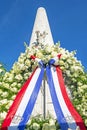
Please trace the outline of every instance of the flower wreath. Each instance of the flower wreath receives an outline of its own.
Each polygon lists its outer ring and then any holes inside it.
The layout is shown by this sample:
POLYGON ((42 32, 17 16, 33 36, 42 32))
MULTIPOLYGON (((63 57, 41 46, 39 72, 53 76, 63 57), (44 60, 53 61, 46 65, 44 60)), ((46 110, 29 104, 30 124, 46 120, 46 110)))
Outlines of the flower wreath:
POLYGON ((7 70, 4 74, 0 75, 1 76, 0 81, 0 124, 1 124, 6 115, 8 110, 14 99, 17 93, 23 84, 27 79, 35 68, 36 68, 37 64, 38 63, 32 60, 31 60, 30 56, 33 55, 43 60, 45 64, 47 64, 50 58, 55 57, 59 52, 61 55, 61 57, 57 64, 59 64, 63 72, 63 75, 67 91, 70 98, 75 107, 82 117, 86 126, 87 126, 87 74, 84 70, 84 68, 81 63, 82 62, 78 61, 76 57, 75 58, 76 51, 72 51, 70 52, 64 48, 60 47, 60 43, 58 42, 57 44, 51 45, 45 45, 41 43, 38 45, 33 44, 33 45, 29 47, 29 46, 26 45, 26 48, 24 53, 21 53, 19 57, 17 62, 14 63, 12 68, 8 73, 7 70))

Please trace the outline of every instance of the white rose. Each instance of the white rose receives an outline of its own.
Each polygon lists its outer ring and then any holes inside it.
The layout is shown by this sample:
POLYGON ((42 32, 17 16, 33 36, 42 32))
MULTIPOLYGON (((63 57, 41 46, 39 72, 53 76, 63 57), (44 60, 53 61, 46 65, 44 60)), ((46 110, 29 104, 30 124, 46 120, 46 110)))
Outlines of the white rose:
POLYGON ((8 89, 10 88, 9 84, 8 83, 4 83, 3 81, 3 86, 8 89))
POLYGON ((39 130, 40 126, 39 124, 35 123, 33 123, 32 128, 35 130, 39 130))
POLYGON ((11 85, 11 87, 15 87, 17 84, 17 82, 13 82, 11 85))
POLYGON ((50 125, 48 123, 44 123, 42 129, 43 130, 50 130, 50 125))
POLYGON ((7 113, 4 111, 1 113, 0 114, 0 119, 2 119, 3 120, 6 116, 7 113))
POLYGON ((25 65, 30 66, 31 64, 30 60, 28 58, 25 62, 25 65))
POLYGON ((43 58, 43 54, 40 52, 39 51, 36 55, 36 57, 40 58, 41 60, 43 58))
POLYGON ((2 95, 3 97, 7 97, 8 96, 8 92, 3 92, 2 95))
POLYGON ((2 104, 2 105, 7 103, 7 99, 2 99, 4 100, 0 100, 0 104, 2 104))
POLYGON ((16 87, 11 88, 10 86, 10 90, 14 92, 17 92, 18 91, 16 87))
POLYGON ((52 52, 51 55, 53 57, 55 57, 59 54, 56 52, 52 52))
POLYGON ((25 58, 23 57, 24 58, 20 57, 18 59, 19 64, 20 63, 24 63, 25 58))
POLYGON ((56 130, 56 126, 55 125, 51 125, 50 128, 50 130, 56 130))
POLYGON ((11 77, 7 78, 8 83, 9 82, 12 82, 13 81, 13 77, 9 76, 11 77))
POLYGON ((21 74, 19 74, 15 76, 15 79, 20 80, 24 79, 23 78, 21 74))
POLYGON ((56 120, 51 118, 49 121, 50 126, 51 125, 54 125, 56 121, 56 120))

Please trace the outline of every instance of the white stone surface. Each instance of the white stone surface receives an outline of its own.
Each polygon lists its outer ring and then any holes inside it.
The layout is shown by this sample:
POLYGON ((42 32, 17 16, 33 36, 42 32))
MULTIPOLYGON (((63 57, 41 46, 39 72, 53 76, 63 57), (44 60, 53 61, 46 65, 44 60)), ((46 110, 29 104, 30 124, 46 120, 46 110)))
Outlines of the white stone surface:
MULTIPOLYGON (((47 34, 43 42, 43 38, 39 40, 41 41, 39 42, 42 42, 47 45, 47 44, 52 45, 50 44, 54 44, 50 28, 48 20, 45 9, 42 7, 40 7, 37 11, 36 17, 32 33, 30 42, 30 46, 32 46, 33 43, 35 43, 37 38, 36 33, 38 30, 42 35, 44 31, 45 32, 47 33, 47 34)), ((31 116, 36 116, 40 114, 41 115, 45 115, 43 114, 44 112, 44 106, 43 108, 44 102, 43 104, 44 100, 43 89, 44 87, 42 83, 41 89, 40 89, 36 103, 34 107, 34 109, 31 116)), ((52 102, 49 89, 47 82, 46 80, 45 82, 45 89, 46 87, 45 98, 46 98, 45 103, 46 107, 45 105, 46 111, 45 110, 46 115, 44 116, 48 116, 48 114, 52 115, 55 119, 56 118, 55 111, 54 113, 54 108, 52 102)))
POLYGON ((36 16, 34 25, 31 37, 30 41, 30 45, 32 45, 32 43, 36 42, 37 37, 36 36, 36 32, 39 31, 42 35, 44 31, 45 32, 47 33, 47 34, 44 40, 45 40, 44 44, 54 44, 51 32, 48 20, 45 9, 43 7, 39 7, 41 8, 38 8, 36 16))

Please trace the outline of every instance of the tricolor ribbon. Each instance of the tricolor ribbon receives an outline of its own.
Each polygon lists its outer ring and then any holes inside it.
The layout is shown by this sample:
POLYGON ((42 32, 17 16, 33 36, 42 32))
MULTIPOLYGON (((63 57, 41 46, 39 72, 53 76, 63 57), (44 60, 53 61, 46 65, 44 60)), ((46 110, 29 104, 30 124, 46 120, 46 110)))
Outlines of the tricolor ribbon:
POLYGON ((42 68, 36 68, 34 72, 33 72, 31 76, 25 83, 17 95, 12 105, 9 110, 7 115, 3 123, 2 124, 1 130, 24 130, 26 124, 30 118, 33 108, 35 104, 36 98, 37 100, 38 92, 39 92, 43 77, 44 73, 44 69, 42 68))
POLYGON ((43 78, 44 74, 44 70, 46 70, 47 80, 51 96, 54 108, 58 122, 61 128, 61 130, 68 130, 69 127, 72 130, 76 130, 77 126, 78 126, 80 130, 86 130, 84 123, 81 117, 75 109, 70 100, 67 94, 63 79, 62 72, 59 66, 55 66, 54 64, 56 60, 60 59, 61 54, 60 54, 53 58, 48 62, 48 64, 49 65, 45 66, 42 60, 34 56, 31 56, 31 59, 36 60, 39 64, 39 68, 38 66, 29 78, 25 83, 21 89, 18 93, 12 105, 9 110, 5 119, 2 124, 1 130, 24 130, 25 127, 31 115, 37 98, 40 88, 43 78))

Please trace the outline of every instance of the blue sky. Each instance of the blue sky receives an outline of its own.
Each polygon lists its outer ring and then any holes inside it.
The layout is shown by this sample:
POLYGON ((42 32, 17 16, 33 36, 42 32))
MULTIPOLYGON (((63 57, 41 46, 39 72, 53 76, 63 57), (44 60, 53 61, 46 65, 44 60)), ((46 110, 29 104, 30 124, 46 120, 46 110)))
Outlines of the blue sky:
POLYGON ((19 58, 20 53, 25 51, 24 42, 25 42, 29 43, 35 18, 38 7, 44 7, 46 10, 50 25, 54 41, 55 44, 58 41, 62 42, 61 43, 61 47, 68 49, 70 51, 77 50, 77 52, 76 56, 82 63, 86 70, 87 70, 87 0, 0 0, 0 62, 2 62, 9 71, 16 60, 17 62, 18 56, 19 58))

